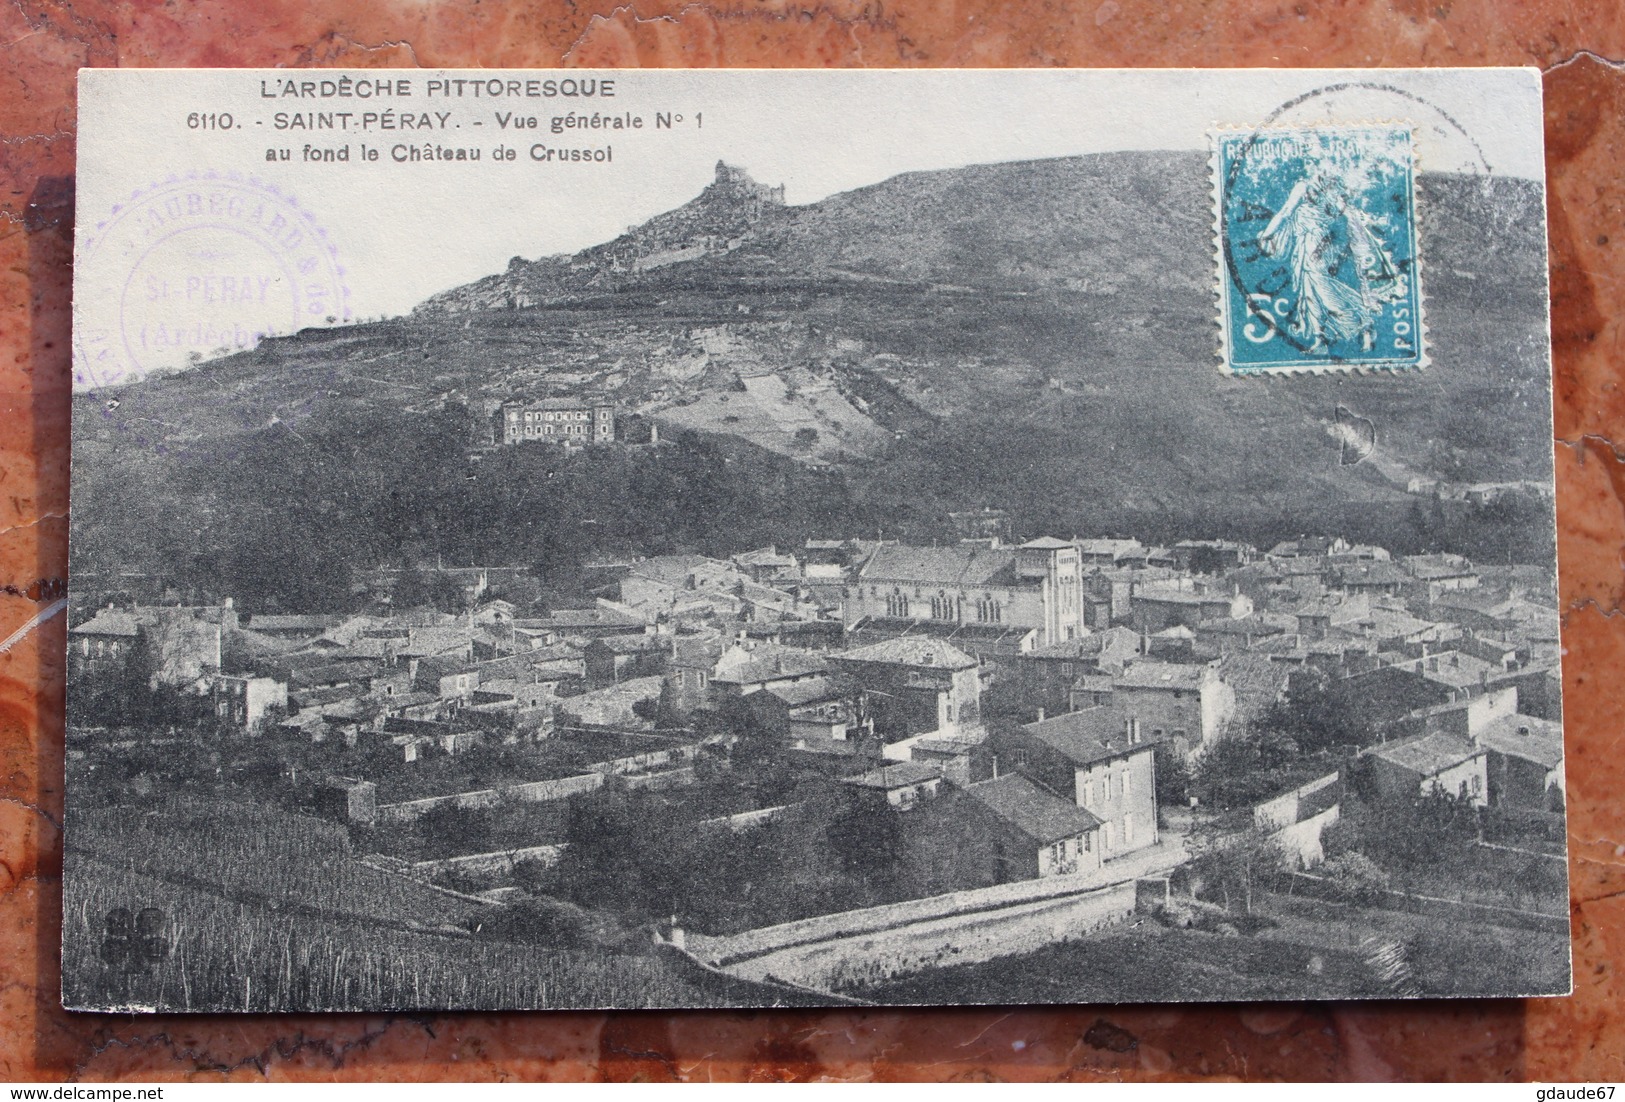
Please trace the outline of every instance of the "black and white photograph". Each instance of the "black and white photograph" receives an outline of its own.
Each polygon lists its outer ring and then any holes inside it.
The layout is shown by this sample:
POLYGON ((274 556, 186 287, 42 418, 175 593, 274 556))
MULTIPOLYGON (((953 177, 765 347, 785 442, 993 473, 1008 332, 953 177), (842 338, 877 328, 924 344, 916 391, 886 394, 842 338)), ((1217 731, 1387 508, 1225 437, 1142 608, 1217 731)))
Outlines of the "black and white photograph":
POLYGON ((68 1009, 173 1012, 1079 1004, 1563 995, 1571 989, 1541 94, 1538 70, 357 71, 83 70, 79 80, 62 994, 68 1009))

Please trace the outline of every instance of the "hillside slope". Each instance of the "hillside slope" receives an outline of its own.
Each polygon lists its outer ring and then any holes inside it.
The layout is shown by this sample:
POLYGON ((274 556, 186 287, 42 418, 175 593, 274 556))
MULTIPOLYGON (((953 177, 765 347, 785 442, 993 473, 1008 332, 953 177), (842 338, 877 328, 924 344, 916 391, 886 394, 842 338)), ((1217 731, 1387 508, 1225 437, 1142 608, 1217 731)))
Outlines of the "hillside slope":
MULTIPOLYGON (((1203 153, 1116 153, 908 174, 798 208, 728 165, 698 198, 607 243, 571 256, 513 261, 506 271, 433 297, 407 317, 278 339, 187 372, 75 399, 75 546, 108 560, 155 559, 166 534, 135 539, 126 481, 137 474, 180 517, 240 507, 214 500, 222 455, 275 463, 286 439, 380 474, 419 461, 413 420, 467 407, 478 435, 498 402, 517 395, 606 393, 625 414, 741 441, 737 457, 775 453, 792 461, 772 490, 797 500, 795 463, 837 470, 852 515, 817 515, 781 534, 846 533, 879 517, 924 537, 939 533, 948 510, 992 504, 1013 508, 1023 530, 1121 528, 1155 517, 1194 533, 1319 529, 1404 508, 1407 478, 1549 481, 1551 457, 1540 192, 1533 182, 1424 175, 1419 182, 1431 367, 1409 375, 1232 380, 1217 372, 1207 163, 1203 153), (1339 405, 1375 422, 1380 462, 1341 468, 1331 427, 1339 405)), ((377 518, 338 498, 321 473, 263 472, 234 479, 275 502, 294 492, 328 502, 318 517, 348 522, 359 546, 392 546, 377 518)), ((429 550, 477 521, 448 515, 411 543, 429 550)), ((713 531, 758 530, 765 516, 716 516, 713 531)), ((546 535, 537 529, 517 551, 507 537, 486 551, 525 558, 546 535)), ((518 477, 507 462, 475 466, 472 480, 518 477)))

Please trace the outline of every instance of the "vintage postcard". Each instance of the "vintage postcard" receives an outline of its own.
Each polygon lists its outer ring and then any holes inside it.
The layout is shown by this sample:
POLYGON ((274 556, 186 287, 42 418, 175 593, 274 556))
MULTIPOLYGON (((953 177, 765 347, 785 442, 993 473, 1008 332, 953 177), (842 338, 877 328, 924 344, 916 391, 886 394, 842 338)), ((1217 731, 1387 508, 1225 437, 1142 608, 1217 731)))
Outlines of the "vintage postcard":
POLYGON ((1570 989, 1540 79, 1532 69, 1411 71, 83 71, 79 98, 63 998, 72 1009, 216 1011, 990 1004, 1554 995, 1570 989))

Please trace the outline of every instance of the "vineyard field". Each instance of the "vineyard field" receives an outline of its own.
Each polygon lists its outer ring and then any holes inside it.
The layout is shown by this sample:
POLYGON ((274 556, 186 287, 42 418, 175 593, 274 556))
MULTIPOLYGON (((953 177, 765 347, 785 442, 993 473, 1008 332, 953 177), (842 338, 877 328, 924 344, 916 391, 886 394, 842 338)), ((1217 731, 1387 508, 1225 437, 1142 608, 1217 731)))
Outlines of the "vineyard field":
POLYGON ((568 951, 447 933, 418 932, 351 919, 319 917, 244 903, 76 853, 66 858, 64 910, 63 1002, 69 1009, 144 1009, 161 1011, 266 1012, 328 1010, 657 1007, 723 1005, 722 991, 698 983, 665 958, 597 950, 568 951), (140 965, 109 962, 105 917, 118 907, 134 911, 151 907, 163 913, 162 949, 140 965))

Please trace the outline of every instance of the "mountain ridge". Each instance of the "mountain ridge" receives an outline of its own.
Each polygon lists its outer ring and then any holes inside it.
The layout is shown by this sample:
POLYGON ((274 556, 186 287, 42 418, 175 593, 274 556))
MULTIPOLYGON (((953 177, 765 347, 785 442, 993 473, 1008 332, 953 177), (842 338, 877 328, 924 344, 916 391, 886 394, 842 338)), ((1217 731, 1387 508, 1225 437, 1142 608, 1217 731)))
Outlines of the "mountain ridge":
MULTIPOLYGON (((133 445, 157 451, 163 479, 208 495, 206 471, 227 450, 253 451, 261 441, 326 434, 353 448, 401 449, 407 426, 451 408, 471 410, 476 437, 501 401, 518 396, 593 394, 611 399, 624 419, 741 443, 750 448, 817 470, 837 469, 853 493, 935 535, 925 517, 985 505, 1011 506, 1029 530, 1110 525, 1114 516, 1167 516, 1237 532, 1258 521, 1317 529, 1347 509, 1407 510, 1409 478, 1550 483, 1552 455, 1540 190, 1538 183, 1423 174, 1418 181, 1431 367, 1407 374, 1235 379, 1218 372, 1208 164, 1201 153, 1128 152, 907 173, 803 206, 780 205, 772 191, 727 164, 700 195, 612 240, 569 255, 511 262, 506 270, 431 297, 405 317, 276 339, 186 371, 75 399, 75 493, 115 494, 133 445), (1375 424, 1380 462, 1342 468, 1333 425, 1339 405, 1375 424), (369 424, 393 416, 403 427, 375 438, 344 427, 369 424)), ((505 462, 471 469, 470 478, 497 477, 505 462)))

